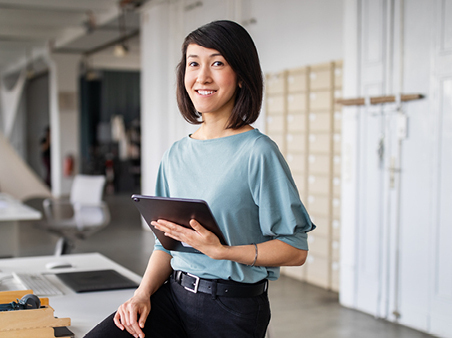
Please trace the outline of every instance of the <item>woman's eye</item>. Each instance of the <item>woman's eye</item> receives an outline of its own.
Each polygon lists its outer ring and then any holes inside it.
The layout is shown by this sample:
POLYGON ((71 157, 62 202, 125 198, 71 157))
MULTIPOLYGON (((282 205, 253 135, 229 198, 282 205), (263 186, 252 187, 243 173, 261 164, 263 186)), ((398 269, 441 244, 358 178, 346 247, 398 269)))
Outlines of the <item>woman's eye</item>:
POLYGON ((219 61, 216 61, 212 64, 215 66, 220 66, 224 65, 223 62, 219 61))
POLYGON ((194 62, 189 62, 188 65, 190 67, 194 67, 198 65, 198 63, 193 61, 194 62))

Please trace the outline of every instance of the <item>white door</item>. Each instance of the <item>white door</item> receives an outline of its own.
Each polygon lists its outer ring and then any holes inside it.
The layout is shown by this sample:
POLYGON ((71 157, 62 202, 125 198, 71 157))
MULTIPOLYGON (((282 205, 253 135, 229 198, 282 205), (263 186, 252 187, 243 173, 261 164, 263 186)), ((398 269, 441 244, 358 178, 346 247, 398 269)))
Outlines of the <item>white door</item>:
POLYGON ((452 313, 452 185, 452 0, 437 0, 436 5, 436 17, 434 37, 436 43, 432 52, 434 65, 433 70, 431 95, 434 101, 432 105, 432 117, 434 122, 432 168, 433 177, 432 182, 432 221, 429 227, 431 231, 430 236, 430 252, 431 262, 429 274, 430 280, 431 331, 452 338, 452 327, 451 323, 452 313))
MULTIPOLYGON (((342 239, 353 238, 353 242, 341 252, 341 270, 345 274, 340 278, 350 284, 341 285, 341 303, 420 330, 452 338, 452 180, 452 0, 348 0, 346 12, 357 25, 349 29, 356 34, 348 38, 351 47, 344 58, 345 72, 355 63, 356 76, 351 79, 355 96, 407 93, 419 93, 425 95, 425 99, 403 103, 402 110, 407 118, 407 135, 401 135, 404 119, 395 113, 395 106, 356 108, 355 116, 350 114, 344 128, 356 135, 355 140, 344 134, 344 150, 352 148, 350 160, 344 155, 344 171, 347 176, 347 165, 355 171, 351 178, 344 177, 343 200, 354 202, 344 206, 342 212, 353 224, 343 221, 342 239), (384 147, 381 158, 376 153, 381 142, 384 147), (353 293, 347 288, 353 286, 353 293)), ((346 93, 350 84, 344 83, 346 93)))

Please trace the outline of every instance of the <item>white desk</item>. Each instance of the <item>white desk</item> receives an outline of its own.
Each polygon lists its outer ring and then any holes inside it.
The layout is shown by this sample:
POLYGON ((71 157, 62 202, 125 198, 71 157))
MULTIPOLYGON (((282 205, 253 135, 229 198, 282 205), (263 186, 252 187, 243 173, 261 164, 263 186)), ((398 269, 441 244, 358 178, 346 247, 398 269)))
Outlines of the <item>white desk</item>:
POLYGON ((5 256, 17 256, 18 234, 17 221, 30 220, 36 220, 41 219, 42 216, 40 212, 26 205, 6 194, 0 193, 0 257, 5 256))
MULTIPOLYGON (((66 255, 58 257, 54 256, 47 256, 5 259, 0 259, 0 279, 9 276, 14 271, 19 272, 23 271, 34 272, 40 272, 51 273, 47 277, 59 287, 65 294, 61 296, 49 296, 49 305, 55 310, 55 316, 61 318, 71 318, 71 325, 69 328, 75 335, 75 337, 80 338, 106 317, 116 310, 118 306, 131 297, 134 293, 134 289, 83 293, 77 294, 62 283, 53 273, 64 272, 109 269, 113 269, 134 281, 138 283, 141 281, 141 277, 104 256, 98 253, 91 253, 87 254, 82 254, 66 255), (46 263, 60 260, 69 262, 74 266, 70 268, 48 270, 44 267, 46 263)), ((0 287, 0 291, 17 290, 25 289, 12 278, 7 278, 2 280, 0 287)))
POLYGON ((36 220, 41 218, 42 216, 40 212, 28 206, 23 204, 19 201, 8 195, 0 192, 0 221, 6 221, 29 220, 36 220))

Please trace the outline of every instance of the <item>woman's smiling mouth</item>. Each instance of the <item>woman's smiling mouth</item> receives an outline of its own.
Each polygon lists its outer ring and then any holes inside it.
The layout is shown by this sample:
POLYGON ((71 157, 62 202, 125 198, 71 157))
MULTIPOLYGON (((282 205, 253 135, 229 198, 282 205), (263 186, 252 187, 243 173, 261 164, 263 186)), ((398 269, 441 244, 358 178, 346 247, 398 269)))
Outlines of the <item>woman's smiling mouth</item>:
POLYGON ((217 91, 209 90, 196 90, 197 93, 204 96, 210 95, 216 92, 217 91))

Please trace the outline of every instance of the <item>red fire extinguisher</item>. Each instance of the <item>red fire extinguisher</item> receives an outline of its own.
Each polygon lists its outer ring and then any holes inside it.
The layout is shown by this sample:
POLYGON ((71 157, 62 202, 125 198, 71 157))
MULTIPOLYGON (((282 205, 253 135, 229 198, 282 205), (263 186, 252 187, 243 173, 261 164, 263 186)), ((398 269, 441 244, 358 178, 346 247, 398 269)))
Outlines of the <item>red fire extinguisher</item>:
POLYGON ((67 178, 68 177, 73 175, 74 167, 74 157, 71 155, 66 155, 66 156, 64 160, 64 174, 67 178))

